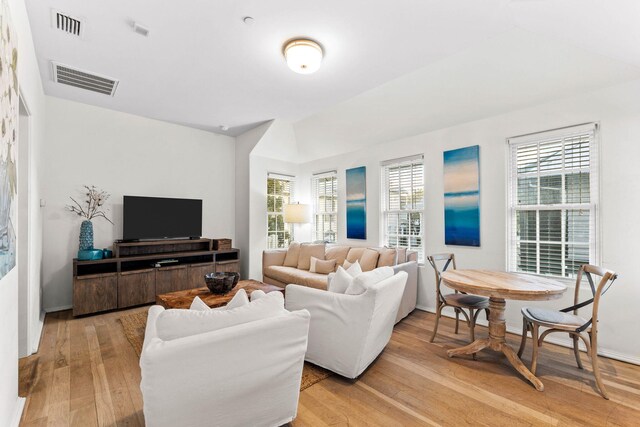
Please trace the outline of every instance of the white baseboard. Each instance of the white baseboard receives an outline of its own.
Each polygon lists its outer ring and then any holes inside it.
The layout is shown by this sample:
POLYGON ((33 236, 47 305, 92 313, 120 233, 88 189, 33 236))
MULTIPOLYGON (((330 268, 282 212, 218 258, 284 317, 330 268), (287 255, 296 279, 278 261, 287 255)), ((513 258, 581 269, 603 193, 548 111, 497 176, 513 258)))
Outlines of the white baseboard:
POLYGON ((64 305, 66 306, 52 307, 46 308, 43 310, 47 313, 57 312, 60 311, 69 310, 73 308, 73 306, 71 305, 64 305))
POLYGON ((45 317, 44 313, 38 321, 37 330, 33 339, 32 345, 31 354, 37 353, 39 349, 39 346, 41 341, 44 325, 44 317, 45 317))
MULTIPOLYGON (((640 366, 640 357, 622 353, 604 348, 599 348, 598 354, 601 356, 640 366)), ((564 339, 557 336, 550 335, 545 338, 545 342, 548 342, 568 348, 573 348, 573 342, 568 339, 564 339)), ((522 327, 514 327, 507 325, 507 332, 520 336, 522 333, 522 327)), ((422 311, 433 313, 435 313, 435 309, 417 305, 416 308, 422 311)), ((486 320, 479 318, 477 324, 484 326, 488 326, 486 320)), ((443 313, 442 315, 450 318, 454 318, 452 315, 443 313)), ((581 347, 582 351, 585 351, 583 344, 581 342, 581 347)))
POLYGON ((16 404, 16 408, 15 410, 13 419, 10 426, 13 427, 19 427, 20 422, 25 405, 26 401, 26 398, 20 397, 18 397, 16 404))

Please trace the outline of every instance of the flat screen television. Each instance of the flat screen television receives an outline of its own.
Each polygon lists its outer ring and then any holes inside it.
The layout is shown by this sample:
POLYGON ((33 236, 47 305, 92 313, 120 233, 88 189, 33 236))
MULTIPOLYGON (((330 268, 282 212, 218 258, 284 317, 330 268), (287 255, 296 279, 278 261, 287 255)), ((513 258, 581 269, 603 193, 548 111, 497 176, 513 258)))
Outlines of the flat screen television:
POLYGON ((202 200, 131 196, 124 196, 123 211, 123 240, 147 240, 200 237, 202 233, 202 200))

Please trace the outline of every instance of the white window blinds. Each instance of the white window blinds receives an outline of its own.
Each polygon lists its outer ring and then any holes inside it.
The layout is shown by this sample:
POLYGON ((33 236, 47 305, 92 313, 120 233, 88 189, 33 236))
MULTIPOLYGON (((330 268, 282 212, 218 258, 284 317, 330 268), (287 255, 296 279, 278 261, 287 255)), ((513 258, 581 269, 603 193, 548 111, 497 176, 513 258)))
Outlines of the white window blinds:
POLYGON ((404 158, 382 162, 382 193, 383 237, 385 245, 391 247, 404 247, 418 251, 418 258, 421 263, 423 259, 423 224, 424 202, 424 164, 423 155, 404 158))
POLYGON ((313 205, 314 213, 313 226, 314 240, 318 241, 335 242, 337 238, 337 217, 338 207, 337 184, 337 171, 324 172, 326 173, 315 174, 312 178, 312 183, 313 205))
POLYGON ((294 177, 285 175, 275 174, 269 173, 267 179, 267 249, 287 248, 293 239, 293 235, 292 224, 284 224, 284 205, 290 204, 293 199, 294 185, 294 177))
POLYGON ((597 221, 598 191, 596 129, 596 124, 589 124, 509 139, 510 166, 508 267, 513 271, 563 277, 574 277, 580 265, 587 263, 597 264, 597 221))

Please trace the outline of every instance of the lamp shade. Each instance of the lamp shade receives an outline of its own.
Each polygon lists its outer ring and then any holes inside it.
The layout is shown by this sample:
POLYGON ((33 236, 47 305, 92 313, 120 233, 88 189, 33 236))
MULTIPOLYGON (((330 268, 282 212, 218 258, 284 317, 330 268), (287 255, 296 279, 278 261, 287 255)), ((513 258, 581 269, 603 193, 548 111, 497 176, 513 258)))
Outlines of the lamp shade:
POLYGON ((307 204, 301 204, 288 204, 284 206, 284 223, 311 223, 311 206, 307 204))

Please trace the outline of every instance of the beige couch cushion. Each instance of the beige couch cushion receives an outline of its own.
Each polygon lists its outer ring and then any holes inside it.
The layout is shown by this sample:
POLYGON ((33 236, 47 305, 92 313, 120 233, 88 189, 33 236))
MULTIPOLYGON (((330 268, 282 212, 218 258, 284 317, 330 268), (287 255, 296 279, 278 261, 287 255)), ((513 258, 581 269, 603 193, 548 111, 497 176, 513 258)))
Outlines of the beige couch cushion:
POLYGON ((312 256, 322 260, 326 259, 325 258, 325 243, 317 244, 309 244, 305 243, 300 246, 300 254, 298 259, 297 268, 303 270, 310 270, 310 259, 312 256))
POLYGON ((325 274, 313 273, 304 270, 300 270, 294 267, 276 266, 270 266, 265 268, 264 275, 279 282, 287 284, 296 284, 326 290, 328 275, 325 274))
POLYGON ((397 264, 402 264, 406 262, 407 262, 407 248, 396 248, 397 254, 397 264))
POLYGON ((325 260, 329 260, 336 259, 336 271, 338 266, 342 266, 345 260, 350 249, 350 246, 339 245, 334 246, 327 246, 325 254, 325 260))
POLYGON ((396 248, 377 248, 373 250, 377 250, 379 252, 379 256, 378 260, 377 267, 382 267, 387 266, 394 267, 397 263, 397 256, 398 256, 396 248))
POLYGON ((350 263, 354 263, 355 261, 360 260, 362 256, 367 248, 359 247, 351 247, 347 255, 346 260, 350 262, 350 263))
POLYGON ((299 259, 300 251, 300 243, 296 242, 292 242, 287 250, 283 265, 289 267, 297 267, 299 259))
POLYGON ((312 256, 310 259, 310 272, 313 273, 327 274, 331 273, 335 270, 336 264, 336 260, 321 260, 312 256))
POLYGON ((366 248, 364 251, 359 261, 363 272, 367 272, 375 269, 377 264, 378 264, 379 252, 373 249, 366 248))

